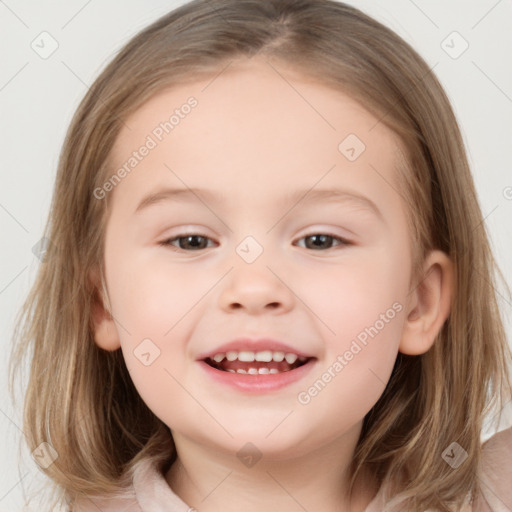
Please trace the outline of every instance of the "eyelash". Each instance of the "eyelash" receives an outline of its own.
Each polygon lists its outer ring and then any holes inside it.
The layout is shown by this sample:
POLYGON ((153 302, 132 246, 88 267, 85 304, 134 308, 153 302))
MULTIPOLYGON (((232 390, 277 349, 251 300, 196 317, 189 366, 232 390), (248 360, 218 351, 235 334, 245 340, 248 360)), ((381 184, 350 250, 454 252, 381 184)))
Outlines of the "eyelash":
MULTIPOLYGON (((173 245, 172 242, 182 239, 190 237, 200 237, 204 239, 211 240, 210 238, 206 236, 199 233, 190 232, 192 233, 183 233, 175 237, 166 239, 160 242, 159 241, 159 245, 166 247, 170 247, 175 251, 194 252, 201 251, 207 248, 192 250, 182 249, 173 245)), ((343 238, 330 233, 316 232, 305 235, 297 240, 302 240, 311 237, 319 235, 329 237, 340 242, 337 246, 348 246, 353 244, 351 242, 343 238)), ((319 252, 324 252, 328 251, 332 249, 336 246, 323 250, 319 249, 319 252)))

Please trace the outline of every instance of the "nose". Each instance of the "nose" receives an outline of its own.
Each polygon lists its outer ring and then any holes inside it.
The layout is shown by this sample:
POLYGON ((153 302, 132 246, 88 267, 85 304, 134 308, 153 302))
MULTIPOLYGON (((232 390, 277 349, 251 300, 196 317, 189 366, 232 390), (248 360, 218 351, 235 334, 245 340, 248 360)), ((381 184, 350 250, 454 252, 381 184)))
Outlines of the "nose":
POLYGON ((256 315, 268 312, 279 314, 285 313, 293 307, 294 295, 285 279, 263 262, 249 264, 242 261, 241 263, 237 263, 228 275, 219 299, 221 308, 225 311, 231 313, 237 310, 244 310, 249 314, 256 315))

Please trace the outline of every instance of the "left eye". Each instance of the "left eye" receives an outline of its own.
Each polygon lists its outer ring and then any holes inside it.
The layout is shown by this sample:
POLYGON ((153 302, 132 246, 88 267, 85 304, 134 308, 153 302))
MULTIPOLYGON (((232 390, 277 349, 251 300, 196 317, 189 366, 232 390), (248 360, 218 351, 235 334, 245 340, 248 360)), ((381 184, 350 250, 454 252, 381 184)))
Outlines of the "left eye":
MULTIPOLYGON (((208 247, 208 242, 210 238, 200 234, 193 233, 191 234, 186 234, 165 240, 159 243, 163 246, 171 246, 186 251, 195 251, 205 249, 208 247), (176 241, 179 246, 176 247, 176 241)), ((334 242, 336 241, 339 243, 333 245, 343 246, 351 245, 349 241, 339 237, 330 234, 320 233, 314 233, 301 238, 297 241, 306 240, 305 248, 315 250, 331 249, 334 242)))
POLYGON ((315 250, 322 249, 330 249, 334 241, 338 241, 339 243, 335 245, 339 245, 344 246, 350 245, 349 241, 337 236, 329 234, 321 233, 313 233, 315 234, 306 235, 298 240, 306 240, 305 247, 311 249, 315 250), (327 244, 330 247, 326 247, 327 244), (308 240, 310 241, 308 244, 308 240))

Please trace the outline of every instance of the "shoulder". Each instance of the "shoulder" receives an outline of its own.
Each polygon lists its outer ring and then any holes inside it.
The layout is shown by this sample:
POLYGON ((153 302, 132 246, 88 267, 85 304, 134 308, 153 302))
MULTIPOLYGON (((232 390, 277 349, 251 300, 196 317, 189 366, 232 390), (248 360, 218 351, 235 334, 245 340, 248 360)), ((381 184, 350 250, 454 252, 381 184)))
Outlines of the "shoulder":
POLYGON ((496 434, 483 444, 482 449, 482 461, 480 478, 481 496, 478 496, 474 503, 473 512, 499 512, 512 510, 512 426, 496 434))
MULTIPOLYGON (((481 492, 472 499, 470 494, 459 512, 512 512, 512 426, 496 434, 482 444, 481 465, 478 476, 481 492)), ((364 512, 380 512, 384 510, 395 512, 406 512, 400 501, 395 498, 388 502, 384 501, 384 486, 379 489, 377 495, 364 512)), ((430 508, 427 512, 434 512, 430 508)))
POLYGON ((187 511, 191 508, 183 502, 172 490, 167 483, 158 462, 150 459, 146 458, 138 461, 132 469, 132 482, 131 486, 115 496, 100 496, 96 497, 88 496, 75 500, 67 512, 154 512, 158 510, 169 512, 187 511))
MULTIPOLYGON (((131 485, 113 494, 97 495, 83 495, 74 500, 69 506, 69 508, 66 512, 144 512, 139 503, 132 479, 131 485)), ((141 464, 136 464, 135 467, 136 469, 141 464)))
POLYGON ((82 497, 74 501, 72 505, 69 509, 69 512, 96 512, 100 511, 105 512, 143 512, 135 496, 128 496, 100 497, 82 497))

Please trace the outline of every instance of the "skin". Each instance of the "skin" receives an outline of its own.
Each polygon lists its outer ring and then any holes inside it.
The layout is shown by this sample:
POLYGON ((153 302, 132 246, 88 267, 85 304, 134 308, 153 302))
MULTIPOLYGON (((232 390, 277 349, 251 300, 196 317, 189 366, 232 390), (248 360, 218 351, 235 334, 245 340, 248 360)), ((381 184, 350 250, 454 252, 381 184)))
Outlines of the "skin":
POLYGON ((419 286, 411 274, 412 255, 405 203, 392 185, 398 179, 395 164, 399 141, 389 129, 348 96, 312 80, 283 65, 256 58, 236 62, 216 76, 172 88, 152 98, 126 121, 130 128, 122 130, 111 155, 116 170, 159 124, 192 95, 199 105, 111 191, 111 210, 105 233, 105 272, 112 317, 107 311, 105 298, 94 307, 95 342, 107 351, 121 348, 134 384, 149 408, 172 430, 179 458, 164 477, 176 493, 189 505, 203 512, 219 510, 274 511, 322 510, 362 512, 377 492, 377 482, 368 474, 358 482, 351 503, 347 496, 347 467, 352 459, 364 416, 379 399, 390 376, 398 351, 413 355, 427 352, 449 313, 453 276, 452 264, 444 252, 432 251, 424 262, 424 278, 419 286), (198 355, 241 336, 277 338, 317 358, 314 368, 305 378, 275 392, 248 395, 213 382, 195 361, 198 355), (309 388, 348 349, 355 337, 396 303, 403 308, 308 404, 298 403, 297 394, 309 388), (291 201, 285 197, 291 191, 338 187, 373 200, 382 218, 359 204, 343 201, 291 201), (135 214, 134 210, 145 196, 166 187, 202 187, 223 198, 217 200, 197 195, 185 200, 161 200, 135 214), (352 163, 337 149, 341 141, 351 132, 364 142, 366 150, 352 163), (249 234, 263 247, 263 253, 250 265, 237 254, 236 247, 249 234), (160 349, 160 356, 147 367, 132 352, 147 337, 160 349), (206 250, 181 249, 175 237, 192 232, 209 238, 206 250), (263 457, 249 469, 235 455, 248 441, 255 445, 263 457), (348 244, 328 240, 320 249, 308 248, 306 236, 327 233, 348 240, 348 244), (173 246, 158 243, 174 238, 173 246))

